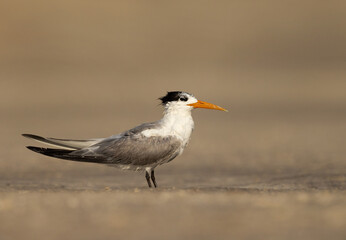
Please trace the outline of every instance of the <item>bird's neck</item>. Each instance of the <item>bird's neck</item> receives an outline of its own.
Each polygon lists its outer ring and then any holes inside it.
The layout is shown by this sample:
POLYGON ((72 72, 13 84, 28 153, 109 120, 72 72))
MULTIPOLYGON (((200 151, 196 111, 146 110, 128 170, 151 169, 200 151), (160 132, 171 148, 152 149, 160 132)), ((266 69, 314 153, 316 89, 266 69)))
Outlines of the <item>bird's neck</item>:
POLYGON ((194 127, 194 124, 191 113, 191 110, 187 109, 166 109, 164 116, 160 121, 162 127, 160 128, 168 135, 173 135, 179 138, 186 144, 189 140, 194 127))
POLYGON ((182 147, 186 146, 189 140, 194 127, 194 123, 191 114, 191 110, 187 109, 169 109, 169 108, 165 110, 163 118, 157 122, 158 128, 149 129, 142 132, 146 137, 159 136, 163 137, 168 136, 173 136, 179 139, 182 143, 182 147))

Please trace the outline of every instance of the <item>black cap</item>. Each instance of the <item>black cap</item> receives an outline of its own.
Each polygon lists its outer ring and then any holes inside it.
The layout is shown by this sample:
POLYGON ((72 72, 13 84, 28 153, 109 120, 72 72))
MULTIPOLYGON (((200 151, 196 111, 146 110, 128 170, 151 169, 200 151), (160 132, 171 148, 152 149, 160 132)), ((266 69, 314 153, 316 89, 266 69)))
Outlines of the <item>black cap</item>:
POLYGON ((168 93, 164 96, 160 98, 159 98, 162 102, 163 106, 164 105, 169 102, 176 101, 180 100, 179 99, 183 101, 187 101, 188 99, 186 95, 184 93, 186 92, 178 91, 173 91, 169 92, 166 92, 168 93))

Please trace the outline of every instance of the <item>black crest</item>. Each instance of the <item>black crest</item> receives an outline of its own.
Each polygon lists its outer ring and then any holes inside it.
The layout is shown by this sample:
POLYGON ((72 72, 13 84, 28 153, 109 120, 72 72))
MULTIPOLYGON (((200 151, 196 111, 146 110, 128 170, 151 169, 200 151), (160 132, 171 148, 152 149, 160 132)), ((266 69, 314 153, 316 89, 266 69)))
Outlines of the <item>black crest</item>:
POLYGON ((168 93, 164 96, 160 98, 159 98, 162 102, 163 105, 169 102, 176 101, 177 101, 182 97, 187 100, 186 96, 184 95, 186 94, 181 94, 184 92, 180 91, 172 91, 170 92, 166 92, 168 93))

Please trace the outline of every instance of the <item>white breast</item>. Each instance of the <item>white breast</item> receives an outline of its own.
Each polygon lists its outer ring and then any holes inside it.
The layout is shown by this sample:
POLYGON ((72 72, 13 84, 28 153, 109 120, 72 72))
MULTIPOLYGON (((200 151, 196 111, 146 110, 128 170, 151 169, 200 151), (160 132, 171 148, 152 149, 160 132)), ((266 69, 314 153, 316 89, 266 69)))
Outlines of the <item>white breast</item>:
POLYGON ((175 112, 171 111, 170 112, 166 112, 165 116, 161 120, 157 122, 160 126, 159 128, 151 129, 146 130, 141 133, 146 137, 157 136, 174 136, 179 139, 182 143, 182 149, 186 146, 189 141, 192 132, 194 127, 194 123, 190 111, 179 111, 175 112))

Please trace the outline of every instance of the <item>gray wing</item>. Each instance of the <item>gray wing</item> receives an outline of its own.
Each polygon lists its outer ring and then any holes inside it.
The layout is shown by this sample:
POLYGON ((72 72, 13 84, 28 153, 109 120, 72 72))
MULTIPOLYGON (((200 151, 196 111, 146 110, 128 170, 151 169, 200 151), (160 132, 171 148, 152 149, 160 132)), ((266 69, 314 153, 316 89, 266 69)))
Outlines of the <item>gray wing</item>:
POLYGON ((87 148, 71 152, 70 155, 80 156, 83 158, 88 159, 92 158, 97 159, 97 163, 127 165, 139 166, 154 165, 158 165, 170 161, 178 155, 182 143, 175 137, 171 136, 163 137, 160 136, 146 137, 140 133, 145 130, 154 128, 158 126, 158 124, 152 123, 146 123, 125 132, 124 133, 107 138, 100 142, 87 148))

